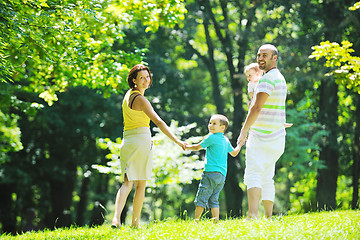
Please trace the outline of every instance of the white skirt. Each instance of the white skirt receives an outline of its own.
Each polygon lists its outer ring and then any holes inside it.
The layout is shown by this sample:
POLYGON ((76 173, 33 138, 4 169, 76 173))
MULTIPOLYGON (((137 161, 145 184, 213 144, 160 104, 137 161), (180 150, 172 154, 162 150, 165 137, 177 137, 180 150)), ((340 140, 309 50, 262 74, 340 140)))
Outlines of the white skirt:
POLYGON ((141 180, 149 180, 151 177, 153 161, 152 158, 152 146, 151 133, 149 127, 141 127, 124 131, 123 138, 120 150, 120 160, 122 176, 123 180, 126 173, 128 181, 141 180))

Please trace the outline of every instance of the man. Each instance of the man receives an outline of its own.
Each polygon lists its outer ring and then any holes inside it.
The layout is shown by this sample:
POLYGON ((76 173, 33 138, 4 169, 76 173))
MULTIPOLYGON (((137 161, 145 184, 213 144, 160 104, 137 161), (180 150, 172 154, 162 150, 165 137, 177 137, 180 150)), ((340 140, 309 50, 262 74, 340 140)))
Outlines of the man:
POLYGON ((275 163, 280 158, 284 151, 285 145, 285 104, 287 91, 286 82, 283 76, 277 68, 278 51, 274 45, 266 44, 259 48, 257 55, 257 59, 260 69, 264 71, 264 74, 259 81, 255 94, 255 101, 251 104, 250 109, 238 138, 238 143, 241 147, 247 139, 246 152, 246 165, 244 178, 244 182, 247 186, 248 204, 249 209, 248 218, 258 218, 258 209, 260 197, 262 197, 262 201, 265 209, 265 216, 269 218, 272 216, 273 207, 275 196, 275 188, 273 178, 275 170, 275 163), (247 140, 248 131, 249 136, 247 140))

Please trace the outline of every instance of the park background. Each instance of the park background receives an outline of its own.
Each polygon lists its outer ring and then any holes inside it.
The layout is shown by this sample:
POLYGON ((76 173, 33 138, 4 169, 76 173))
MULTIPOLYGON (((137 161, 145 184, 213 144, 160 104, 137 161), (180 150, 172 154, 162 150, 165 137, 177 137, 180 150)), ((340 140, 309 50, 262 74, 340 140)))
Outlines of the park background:
MULTIPOLYGON (((258 46, 270 42, 279 48, 278 66, 288 83, 287 120, 295 125, 287 130, 285 153, 277 163, 275 180, 276 189, 275 215, 283 215, 325 210, 359 208, 359 174, 360 92, 359 81, 360 23, 359 2, 344 0, 254 1, 160 0, 129 1, 87 0, 82 1, 44 0, 2 0, 0 4, 0 194, 0 232, 20 233, 31 218, 35 228, 56 228, 69 226, 100 225, 112 218, 115 196, 119 186, 118 149, 122 136, 121 102, 127 87, 126 76, 133 65, 142 62, 148 65, 153 75, 153 85, 145 93, 157 112, 184 141, 199 142, 208 133, 207 122, 212 113, 223 113, 231 120, 227 135, 234 145, 248 109, 247 80, 243 73, 244 66, 255 61, 258 46)), ((203 164, 204 152, 184 152, 152 126, 154 146, 154 177, 148 184, 142 217, 142 223, 174 217, 185 218, 194 216, 193 203, 203 164)), ((244 147, 237 158, 229 157, 226 184, 221 194, 221 218, 243 216, 247 213, 246 189, 243 183, 244 147)), ((131 196, 121 217, 127 221, 131 215, 131 196)))

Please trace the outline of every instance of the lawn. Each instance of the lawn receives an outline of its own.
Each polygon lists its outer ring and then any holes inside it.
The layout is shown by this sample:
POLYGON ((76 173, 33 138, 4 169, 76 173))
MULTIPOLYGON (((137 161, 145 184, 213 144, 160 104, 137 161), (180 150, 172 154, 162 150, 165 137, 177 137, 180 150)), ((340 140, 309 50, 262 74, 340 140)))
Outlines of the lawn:
POLYGON ((0 238, 5 239, 17 240, 24 239, 90 239, 342 239, 360 239, 360 211, 352 211, 338 211, 311 213, 298 215, 281 216, 275 217, 271 220, 263 219, 249 221, 245 219, 235 219, 221 220, 218 224, 214 224, 209 220, 203 220, 197 223, 192 220, 169 219, 142 225, 139 229, 133 229, 126 225, 120 229, 111 229, 108 224, 93 228, 83 227, 76 227, 64 229, 58 229, 53 231, 47 230, 40 232, 33 232, 15 236, 3 235, 0 238))

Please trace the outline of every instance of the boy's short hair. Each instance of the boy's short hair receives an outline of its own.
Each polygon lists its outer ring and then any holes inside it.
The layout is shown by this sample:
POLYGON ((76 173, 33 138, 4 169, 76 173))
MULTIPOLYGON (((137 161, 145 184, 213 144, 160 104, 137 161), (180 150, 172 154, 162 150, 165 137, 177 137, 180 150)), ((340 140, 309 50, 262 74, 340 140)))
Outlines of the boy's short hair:
POLYGON ((219 114, 215 114, 210 118, 214 118, 219 119, 220 123, 220 125, 224 125, 225 126, 224 133, 228 127, 229 123, 229 121, 227 117, 223 115, 219 114))
POLYGON ((260 68, 259 67, 258 63, 252 63, 248 65, 244 68, 244 73, 245 73, 250 70, 252 69, 256 71, 257 72, 261 72, 260 68))

